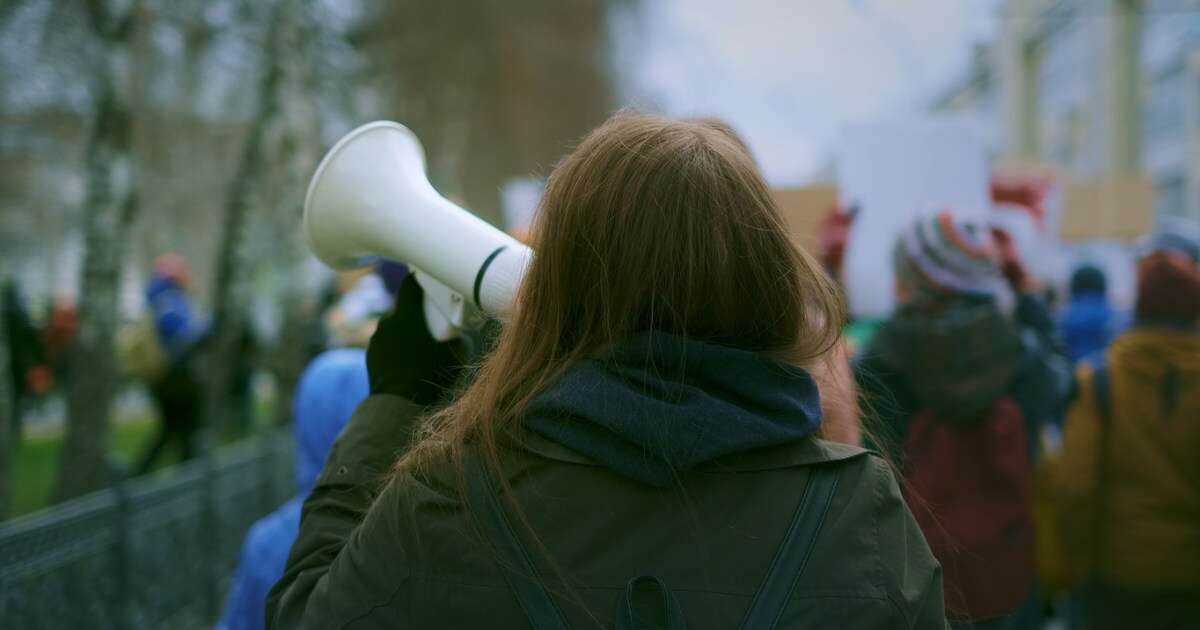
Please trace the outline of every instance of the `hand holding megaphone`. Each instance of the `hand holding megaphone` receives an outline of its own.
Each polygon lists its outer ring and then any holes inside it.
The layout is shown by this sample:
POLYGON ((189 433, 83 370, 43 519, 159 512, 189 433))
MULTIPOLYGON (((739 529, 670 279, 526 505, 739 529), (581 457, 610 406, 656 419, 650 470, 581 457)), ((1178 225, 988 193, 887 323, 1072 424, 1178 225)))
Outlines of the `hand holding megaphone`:
POLYGON ((500 317, 507 314, 532 252, 528 247, 441 196, 427 180, 423 147, 412 131, 395 122, 377 121, 361 126, 340 139, 324 157, 310 183, 305 200, 303 231, 314 254, 327 264, 341 269, 365 266, 382 257, 404 262, 414 269, 425 293, 425 312, 432 336, 442 341, 455 337, 467 322, 474 307, 500 317))

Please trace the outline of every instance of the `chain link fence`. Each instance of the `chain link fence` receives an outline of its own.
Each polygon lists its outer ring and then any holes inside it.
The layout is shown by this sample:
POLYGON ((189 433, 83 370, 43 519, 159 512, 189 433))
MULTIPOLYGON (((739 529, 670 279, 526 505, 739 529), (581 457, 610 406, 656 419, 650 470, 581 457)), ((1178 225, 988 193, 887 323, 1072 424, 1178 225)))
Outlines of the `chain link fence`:
POLYGON ((253 522, 289 498, 294 491, 294 443, 289 432, 280 431, 218 450, 155 475, 131 480, 24 517, 0 523, 0 628, 189 628, 211 626, 219 614, 245 531, 253 522))

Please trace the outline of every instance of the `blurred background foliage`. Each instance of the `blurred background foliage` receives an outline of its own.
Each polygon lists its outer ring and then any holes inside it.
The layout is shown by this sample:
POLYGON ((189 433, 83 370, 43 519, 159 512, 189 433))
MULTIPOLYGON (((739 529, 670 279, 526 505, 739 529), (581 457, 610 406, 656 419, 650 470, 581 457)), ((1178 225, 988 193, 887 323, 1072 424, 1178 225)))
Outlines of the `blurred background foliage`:
MULTIPOLYGON (((214 325, 206 359, 208 425, 227 435, 233 414, 221 376, 239 351, 243 331, 254 330, 258 366, 271 374, 279 400, 287 400, 303 359, 295 341, 328 274, 307 253, 298 232, 306 181, 324 149, 353 126, 378 117, 401 120, 415 131, 426 146, 430 178, 438 189, 491 222, 501 223, 500 189, 508 178, 546 172, 567 147, 616 106, 608 24, 614 13, 630 10, 634 0, 531 1, 513 4, 482 0, 431 3, 412 0, 10 0, 0 5, 0 258, 4 276, 18 280, 29 309, 42 313, 55 301, 78 306, 78 334, 66 360, 74 377, 63 382, 64 417, 61 446, 24 445, 19 468, 39 467, 38 479, 54 478, 57 498, 72 497, 107 484, 112 445, 132 438, 109 439, 112 403, 121 386, 112 345, 118 328, 142 309, 141 292, 155 256, 176 251, 189 262, 193 292, 214 325), (57 474, 46 472, 50 452, 58 455, 57 474)), ((8 427, 0 427, 0 470, 13 465, 8 427)), ((22 497, 11 502, 19 512, 38 502, 22 497)))

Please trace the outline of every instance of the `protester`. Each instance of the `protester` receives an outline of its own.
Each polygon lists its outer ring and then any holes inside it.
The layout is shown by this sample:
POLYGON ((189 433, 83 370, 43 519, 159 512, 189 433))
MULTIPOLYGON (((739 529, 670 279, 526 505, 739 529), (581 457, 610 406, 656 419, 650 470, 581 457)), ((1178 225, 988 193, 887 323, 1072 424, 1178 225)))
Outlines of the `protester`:
POLYGON ((50 387, 51 374, 46 364, 45 355, 39 332, 28 313, 17 280, 10 278, 3 281, 0 298, 0 315, 8 344, 8 354, 11 400, 10 417, 12 423, 10 429, 10 444, 20 444, 25 404, 32 396, 44 394, 50 387))
POLYGON ((1081 594, 1089 628, 1185 628, 1200 621, 1200 410, 1200 240, 1180 232, 1158 234, 1137 266, 1137 293, 1134 322, 1102 355, 1079 366, 1079 390, 1068 411, 1057 484, 1064 543, 1080 577, 1086 577, 1081 594))
POLYGON ((194 450, 193 439, 200 426, 202 391, 194 360, 196 347, 204 333, 204 327, 195 313, 188 292, 191 277, 182 258, 174 254, 167 254, 156 259, 154 273, 146 288, 145 295, 149 311, 149 332, 141 339, 135 334, 135 341, 130 344, 134 349, 125 353, 135 358, 122 362, 139 364, 159 413, 160 432, 144 453, 137 468, 137 474, 142 475, 149 471, 164 448, 173 443, 179 448, 181 460, 190 459, 194 450))
POLYGON ((357 626, 471 628, 639 627, 646 617, 666 617, 670 628, 766 627, 778 619, 782 628, 941 628, 944 624, 940 573, 884 459, 857 448, 814 439, 820 419, 817 387, 802 366, 821 359, 838 341, 844 316, 837 290, 813 259, 792 246, 772 197, 752 161, 728 134, 711 125, 622 112, 589 135, 552 173, 533 230, 534 257, 518 292, 514 314, 464 390, 425 418, 455 374, 460 345, 435 343, 425 327, 420 286, 410 279, 401 286, 395 314, 382 321, 367 350, 372 393, 343 432, 304 507, 301 527, 285 573, 268 601, 268 626, 286 628, 357 626))
POLYGON ((74 341, 78 328, 78 310, 73 300, 66 296, 57 296, 51 305, 43 331, 43 344, 47 361, 54 381, 61 384, 69 381, 68 352, 74 341))
POLYGON ((395 292, 389 292, 382 276, 371 271, 354 279, 347 291, 339 297, 335 305, 324 314, 326 326, 334 343, 340 346, 365 347, 374 330, 380 316, 392 307, 392 296, 395 292))
POLYGON ((1077 268, 1070 279, 1070 299, 1058 316, 1057 325, 1058 332, 1068 351, 1068 355, 1072 362, 1077 362, 1107 348, 1111 339, 1122 329, 1122 316, 1109 303, 1107 293, 1107 280, 1103 271, 1094 265, 1086 264, 1077 268))
POLYGON ((1040 424, 1054 416, 1070 386, 1066 362, 1053 351, 1045 308, 1021 289, 1030 285, 1017 264, 1006 264, 992 232, 983 226, 943 212, 914 222, 899 238, 894 254, 899 307, 860 356, 856 369, 867 406, 877 417, 879 446, 895 454, 907 478, 912 509, 945 573, 947 615, 972 627, 1038 627, 1032 595, 1034 538, 1030 513, 1030 486, 1040 424))
POLYGON ((264 627, 266 601, 269 590, 282 575, 290 548, 299 531, 302 503, 311 489, 335 439, 368 392, 365 351, 359 349, 338 349, 323 353, 309 364, 299 381, 293 406, 293 429, 296 440, 297 493, 295 497, 251 527, 242 546, 240 560, 231 585, 224 613, 218 625, 220 630, 252 630, 264 627))

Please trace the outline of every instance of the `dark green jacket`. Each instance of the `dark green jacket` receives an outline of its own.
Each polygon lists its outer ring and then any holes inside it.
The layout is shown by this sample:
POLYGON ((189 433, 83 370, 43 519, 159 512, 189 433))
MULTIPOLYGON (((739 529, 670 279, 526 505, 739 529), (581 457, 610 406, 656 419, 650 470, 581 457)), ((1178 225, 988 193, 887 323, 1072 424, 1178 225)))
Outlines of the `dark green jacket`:
MULTIPOLYGON (((611 627, 617 596, 631 577, 651 574, 663 580, 679 602, 690 629, 736 628, 775 553, 807 482, 810 465, 840 461, 841 478, 807 566, 794 589, 779 628, 944 628, 941 573, 899 492, 893 473, 883 460, 863 450, 813 439, 724 458, 682 476, 675 487, 657 488, 624 478, 551 441, 529 434, 502 447, 507 478, 533 527, 586 606, 586 610, 566 596, 556 597, 573 628, 611 627)), ((435 466, 421 477, 408 474, 387 478, 387 471, 419 408, 402 398, 376 394, 363 403, 336 444, 304 508, 300 532, 283 577, 270 594, 267 613, 268 628, 528 628, 528 624, 496 564, 496 558, 466 519, 451 466, 435 466)), ((554 575, 546 562, 540 561, 542 575, 554 575)), ((556 581, 548 581, 552 592, 561 593, 556 581)))

